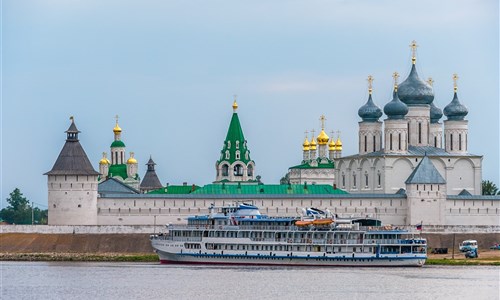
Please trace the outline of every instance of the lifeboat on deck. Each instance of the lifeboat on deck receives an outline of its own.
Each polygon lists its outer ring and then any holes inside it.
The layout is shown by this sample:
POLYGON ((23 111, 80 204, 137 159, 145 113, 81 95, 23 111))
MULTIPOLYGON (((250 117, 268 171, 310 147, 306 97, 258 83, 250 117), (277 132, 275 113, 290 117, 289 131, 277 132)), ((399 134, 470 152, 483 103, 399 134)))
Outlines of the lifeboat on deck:
POLYGON ((297 226, 308 226, 313 224, 313 221, 307 220, 308 221, 302 220, 300 221, 296 221, 295 224, 297 226))
POLYGON ((317 219, 313 221, 313 225, 329 225, 333 223, 333 220, 329 218, 325 219, 317 219))

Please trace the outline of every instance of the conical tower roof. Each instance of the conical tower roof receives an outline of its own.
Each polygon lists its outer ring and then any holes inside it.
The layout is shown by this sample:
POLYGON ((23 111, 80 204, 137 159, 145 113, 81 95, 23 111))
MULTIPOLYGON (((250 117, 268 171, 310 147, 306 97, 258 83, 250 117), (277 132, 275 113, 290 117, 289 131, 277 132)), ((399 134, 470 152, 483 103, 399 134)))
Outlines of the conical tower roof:
POLYGON ((154 168, 155 164, 151 157, 150 158, 147 164, 147 170, 145 175, 140 185, 140 189, 143 190, 155 190, 163 187, 156 173, 154 168))
POLYGON ((236 161, 241 161, 247 163, 251 161, 250 154, 243 132, 238 115, 236 111, 238 107, 235 100, 235 102, 233 105, 233 112, 232 116, 224 144, 224 145, 221 151, 222 156, 218 162, 225 161, 232 163, 236 161), (226 151, 229 151, 229 159, 226 158, 226 151), (239 158, 237 159, 236 153, 239 152, 239 158))
POLYGON ((43 175, 99 175, 98 171, 95 171, 78 139, 78 133, 80 133, 77 128, 72 117, 71 118, 72 123, 66 132, 67 136, 66 142, 63 147, 52 169, 43 175))

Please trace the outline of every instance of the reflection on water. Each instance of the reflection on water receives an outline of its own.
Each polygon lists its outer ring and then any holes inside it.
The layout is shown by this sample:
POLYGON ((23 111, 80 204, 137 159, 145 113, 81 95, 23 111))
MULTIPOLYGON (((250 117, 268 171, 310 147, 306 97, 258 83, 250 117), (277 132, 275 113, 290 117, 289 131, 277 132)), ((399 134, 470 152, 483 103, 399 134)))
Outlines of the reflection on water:
POLYGON ((499 299, 500 268, 492 266, 477 267, 445 266, 426 266, 422 268, 359 268, 305 267, 199 266, 161 265, 154 263, 93 263, 71 262, 1 262, 1 299, 177 299, 335 299, 402 299, 406 297, 410 299, 499 299))

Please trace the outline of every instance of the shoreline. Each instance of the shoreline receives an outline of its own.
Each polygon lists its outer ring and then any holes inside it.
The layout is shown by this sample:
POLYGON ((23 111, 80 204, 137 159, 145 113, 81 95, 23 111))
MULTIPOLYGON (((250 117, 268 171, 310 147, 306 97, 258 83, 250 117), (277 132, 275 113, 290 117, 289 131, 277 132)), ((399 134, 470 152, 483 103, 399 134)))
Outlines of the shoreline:
MULTIPOLYGON (((0 253, 0 261, 38 261, 53 262, 57 261, 72 262, 159 262, 158 254, 152 253, 132 253, 128 254, 120 253, 0 253)), ((453 259, 449 258, 442 258, 434 257, 427 259, 425 265, 439 265, 462 266, 500 266, 500 258, 495 257, 468 259, 462 258, 462 257, 453 259)))

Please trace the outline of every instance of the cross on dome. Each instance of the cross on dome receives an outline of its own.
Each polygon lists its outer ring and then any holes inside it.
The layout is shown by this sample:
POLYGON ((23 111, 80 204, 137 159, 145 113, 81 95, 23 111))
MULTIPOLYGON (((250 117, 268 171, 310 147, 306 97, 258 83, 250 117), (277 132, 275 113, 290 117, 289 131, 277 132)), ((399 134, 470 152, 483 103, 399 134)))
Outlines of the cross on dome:
POLYGON ((325 128, 325 124, 326 118, 324 115, 321 115, 320 118, 322 130, 325 128))
POLYGON ((368 89, 370 96, 372 93, 372 84, 374 80, 373 76, 371 75, 369 75, 367 79, 368 83, 368 89))
POLYGON ((430 76, 427 81, 427 83, 431 86, 433 86, 434 81, 430 76))
POLYGON ((416 50, 418 46, 416 41, 414 40, 413 40, 410 45, 409 45, 412 50, 412 63, 415 64, 416 62, 416 50))
POLYGON ((452 78, 454 83, 454 92, 457 92, 458 88, 457 86, 457 82, 459 78, 457 74, 455 73, 452 78))
POLYGON ((400 76, 398 72, 394 72, 392 77, 394 78, 394 87, 395 91, 397 91, 398 85, 398 79, 400 76))

